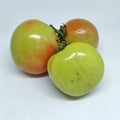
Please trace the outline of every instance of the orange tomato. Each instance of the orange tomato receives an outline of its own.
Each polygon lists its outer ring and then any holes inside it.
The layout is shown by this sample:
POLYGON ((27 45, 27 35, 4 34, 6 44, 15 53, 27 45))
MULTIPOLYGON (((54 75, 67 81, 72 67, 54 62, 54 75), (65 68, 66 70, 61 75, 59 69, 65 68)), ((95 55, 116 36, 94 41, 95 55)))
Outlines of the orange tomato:
POLYGON ((75 42, 84 42, 89 44, 96 48, 97 48, 99 40, 99 37, 98 32, 96 28, 92 23, 87 20, 83 19, 73 19, 69 21, 65 24, 66 29, 66 33, 65 40, 66 40, 68 44, 75 42))

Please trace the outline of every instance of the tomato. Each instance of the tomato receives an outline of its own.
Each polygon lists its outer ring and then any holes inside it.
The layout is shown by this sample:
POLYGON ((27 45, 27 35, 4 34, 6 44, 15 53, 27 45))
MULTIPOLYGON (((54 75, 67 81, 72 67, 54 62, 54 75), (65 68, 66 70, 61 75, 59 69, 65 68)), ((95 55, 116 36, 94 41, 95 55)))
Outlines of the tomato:
POLYGON ((95 48, 88 44, 80 42, 75 42, 66 46, 64 49, 50 57, 50 58, 48 61, 47 70, 48 68, 48 73, 52 81, 59 90, 66 94, 74 97, 79 96, 85 95, 86 94, 93 90, 93 88, 95 88, 101 80, 103 76, 104 72, 104 64, 103 60, 101 56, 95 48))
POLYGON ((27 20, 20 24, 15 30, 12 36, 11 41, 11 45, 10 43, 12 57, 16 65, 22 70, 27 73, 32 74, 41 74, 45 72, 46 72, 47 68, 47 62, 50 56, 54 54, 58 46, 56 41, 57 37, 54 31, 50 26, 43 22, 38 20, 32 19, 31 20, 27 20))
POLYGON ((96 48, 97 48, 99 40, 99 37, 98 32, 96 28, 92 23, 87 20, 83 19, 71 19, 73 20, 69 20, 65 25, 66 31, 65 40, 66 40, 68 44, 75 42, 84 42, 89 44, 96 48))

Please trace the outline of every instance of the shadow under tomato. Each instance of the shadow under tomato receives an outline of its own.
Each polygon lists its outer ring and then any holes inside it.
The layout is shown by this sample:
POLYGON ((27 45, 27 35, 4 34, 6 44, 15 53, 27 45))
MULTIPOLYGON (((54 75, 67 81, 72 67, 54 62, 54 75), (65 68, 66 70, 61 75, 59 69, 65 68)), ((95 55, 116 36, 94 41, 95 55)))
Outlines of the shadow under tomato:
POLYGON ((44 77, 48 76, 48 73, 47 72, 40 74, 31 74, 21 71, 24 75, 34 78, 44 77))

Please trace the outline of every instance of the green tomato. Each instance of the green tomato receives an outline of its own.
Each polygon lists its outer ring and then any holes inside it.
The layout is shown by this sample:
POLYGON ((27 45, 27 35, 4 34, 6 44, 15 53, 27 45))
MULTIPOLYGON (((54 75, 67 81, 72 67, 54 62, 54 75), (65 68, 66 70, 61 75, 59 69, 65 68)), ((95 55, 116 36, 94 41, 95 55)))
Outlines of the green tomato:
POLYGON ((57 37, 55 32, 54 31, 50 26, 43 22, 38 20, 32 19, 33 20, 29 20, 25 21, 18 26, 15 30, 12 36, 11 41, 11 45, 10 43, 12 57, 16 65, 22 70, 27 73, 32 74, 41 74, 47 71, 47 62, 50 56, 54 54, 58 46, 56 41, 57 37))
POLYGON ((103 60, 101 56, 95 48, 88 44, 80 42, 74 42, 76 43, 72 43, 67 46, 61 51, 55 54, 49 59, 47 69, 48 67, 48 73, 52 81, 56 86, 59 89, 64 93, 71 96, 80 96, 84 95, 88 93, 95 88, 102 78, 104 71, 104 64, 103 60))

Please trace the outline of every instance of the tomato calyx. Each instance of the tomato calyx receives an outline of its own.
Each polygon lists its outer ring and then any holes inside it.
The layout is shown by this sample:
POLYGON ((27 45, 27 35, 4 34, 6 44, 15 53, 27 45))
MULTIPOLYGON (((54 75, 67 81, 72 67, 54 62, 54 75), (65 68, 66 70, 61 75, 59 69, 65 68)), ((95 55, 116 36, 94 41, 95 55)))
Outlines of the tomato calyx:
POLYGON ((56 51, 57 52, 58 52, 65 48, 67 44, 66 40, 64 39, 66 35, 66 28, 64 24, 62 25, 61 25, 59 29, 57 29, 52 25, 49 26, 52 27, 55 32, 57 36, 56 42, 57 40, 58 47, 56 51))

